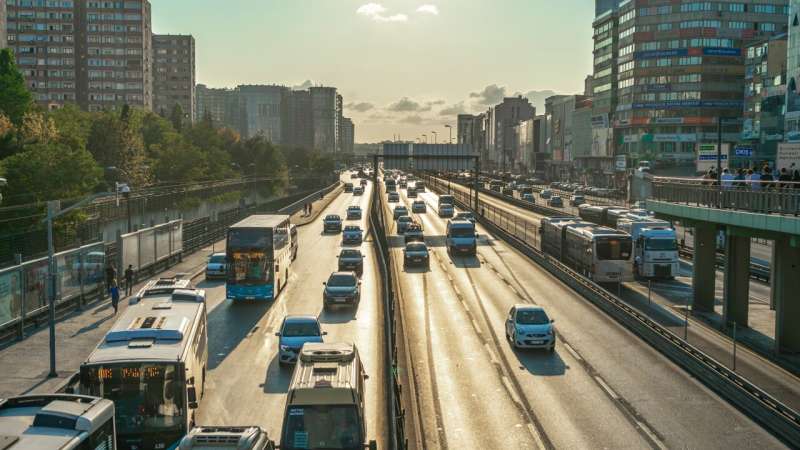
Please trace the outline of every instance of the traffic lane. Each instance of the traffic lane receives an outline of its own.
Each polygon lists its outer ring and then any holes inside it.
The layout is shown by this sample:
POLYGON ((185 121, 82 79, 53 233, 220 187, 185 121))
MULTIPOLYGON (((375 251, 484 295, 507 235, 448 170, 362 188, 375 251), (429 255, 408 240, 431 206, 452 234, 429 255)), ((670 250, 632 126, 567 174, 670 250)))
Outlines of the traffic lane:
MULTIPOLYGON (((244 337, 229 350, 226 358, 209 372, 208 394, 201 404, 197 423, 230 425, 255 423, 262 426, 277 440, 280 436, 286 395, 294 368, 280 368, 277 357, 278 338, 274 335, 286 314, 306 314, 319 315, 328 342, 342 340, 356 343, 370 378, 367 382, 367 424, 369 438, 385 443, 386 432, 383 384, 382 354, 376 356, 382 342, 382 319, 374 301, 370 308, 362 301, 357 313, 341 310, 322 316, 322 283, 336 267, 341 235, 323 234, 321 221, 298 229, 300 247, 287 288, 272 305, 231 304, 228 300, 221 304, 225 309, 219 320, 223 326, 216 329, 222 333, 216 333, 210 322, 210 340, 225 334, 244 337), (237 321, 249 315, 259 317, 254 326, 240 326, 237 321), (373 330, 372 335, 365 338, 364 329, 373 330)), ((362 300, 378 298, 376 291, 377 279, 372 255, 368 255, 365 264, 365 281, 362 285, 362 300)), ((343 214, 352 202, 351 195, 345 194, 336 199, 325 209, 324 214, 343 214)))
POLYGON ((534 299, 556 318, 558 333, 574 352, 609 388, 609 395, 617 397, 629 414, 638 419, 669 447, 698 448, 752 447, 781 448, 782 444, 760 427, 648 345, 535 264, 502 241, 494 240, 491 246, 478 246, 483 265, 497 272, 525 297, 534 299))
MULTIPOLYGON (((520 411, 493 363, 490 351, 471 327, 469 318, 459 307, 457 296, 448 280, 448 274, 433 264, 430 270, 412 268, 402 270, 402 236, 389 236, 393 244, 393 259, 400 286, 401 311, 413 362, 413 376, 420 403, 420 418, 424 438, 429 448, 535 448, 539 447, 526 418, 520 411), (481 413, 491 407, 491 414, 481 413)), ((444 251, 439 247, 433 251, 444 251)))
MULTIPOLYGON (((493 252, 500 243, 485 230, 477 227, 482 241, 491 245, 480 245, 477 257, 449 256, 444 248, 435 251, 435 264, 447 272, 452 285, 462 294, 458 299, 469 316, 469 323, 477 324, 487 345, 492 347, 496 364, 502 364, 517 383, 509 383, 508 388, 525 398, 524 406, 531 409, 533 419, 538 421, 555 448, 599 448, 646 447, 651 444, 637 431, 637 426, 623 412, 592 375, 558 341, 557 352, 514 350, 505 338, 505 319, 510 308, 517 303, 532 303, 531 299, 524 298, 518 289, 513 288, 481 261, 485 261, 484 253, 493 252)), ((446 233, 446 220, 427 213, 424 217, 426 231, 437 235, 446 233)), ((437 204, 436 194, 425 195, 426 202, 437 204)))

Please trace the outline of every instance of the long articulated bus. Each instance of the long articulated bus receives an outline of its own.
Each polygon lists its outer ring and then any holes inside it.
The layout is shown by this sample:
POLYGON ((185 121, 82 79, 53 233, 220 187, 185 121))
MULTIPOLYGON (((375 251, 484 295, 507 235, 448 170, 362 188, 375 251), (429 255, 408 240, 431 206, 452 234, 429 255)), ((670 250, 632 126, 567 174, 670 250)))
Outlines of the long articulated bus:
POLYGON ((569 228, 580 228, 594 226, 596 225, 592 223, 583 221, 573 217, 574 218, 543 218, 541 221, 540 231, 541 237, 541 250, 561 261, 566 261, 566 247, 565 243, 566 231, 569 228))
POLYGON ((16 397, 0 400, 0 449, 8 450, 55 449, 66 450, 115 450, 114 404, 109 400, 89 396, 58 394, 43 394, 16 397))
POLYGON ((624 282, 633 281, 632 239, 630 235, 621 231, 601 226, 573 227, 567 226, 565 232, 564 244, 566 248, 566 263, 596 282, 624 282))
POLYGON ((204 290, 189 288, 180 282, 187 280, 162 279, 151 282, 136 296, 81 367, 79 393, 113 400, 116 412, 117 448, 127 450, 160 449, 174 449, 195 423, 195 410, 203 393, 208 356, 207 315, 204 290))
POLYGON ((226 248, 228 264, 226 282, 226 297, 235 300, 274 300, 286 285, 289 278, 293 252, 290 218, 288 215, 253 215, 230 227, 228 231, 226 248))

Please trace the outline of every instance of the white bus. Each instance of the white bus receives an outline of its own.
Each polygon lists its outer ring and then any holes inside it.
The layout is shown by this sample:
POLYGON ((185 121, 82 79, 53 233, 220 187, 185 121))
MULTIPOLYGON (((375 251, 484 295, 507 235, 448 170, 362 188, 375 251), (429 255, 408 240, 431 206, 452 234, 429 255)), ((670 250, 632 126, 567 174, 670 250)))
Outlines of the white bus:
POLYGON ((203 393, 208 354, 207 343, 207 316, 204 290, 186 289, 182 280, 165 279, 152 282, 135 298, 80 368, 79 393, 111 399, 116 406, 117 448, 134 450, 175 448, 181 439, 194 425, 194 412, 203 393))
POLYGON ((293 259, 294 249, 292 242, 290 219, 289 215, 253 215, 231 226, 228 231, 226 249, 228 261, 226 283, 226 298, 237 300, 274 300, 289 281, 290 266, 293 259))
POLYGON ((115 450, 114 405, 112 401, 95 397, 61 394, 45 394, 14 397, 0 401, 0 449, 8 450, 55 449, 66 450, 115 450))
POLYGON ((566 247, 565 262, 576 270, 596 282, 624 282, 633 281, 632 240, 630 235, 621 231, 601 226, 591 226, 587 227, 566 227, 564 244, 566 247))

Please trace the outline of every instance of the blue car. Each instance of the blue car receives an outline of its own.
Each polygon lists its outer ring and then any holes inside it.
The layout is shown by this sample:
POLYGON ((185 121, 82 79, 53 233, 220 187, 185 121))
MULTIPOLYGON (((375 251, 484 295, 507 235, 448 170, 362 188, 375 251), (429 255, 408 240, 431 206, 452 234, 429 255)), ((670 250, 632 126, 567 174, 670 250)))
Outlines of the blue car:
POLYGON ((342 240, 343 244, 348 244, 361 245, 363 238, 363 232, 361 228, 357 225, 349 225, 344 227, 342 234, 342 240))
POLYGON ((279 331, 274 334, 279 337, 279 365, 285 365, 295 363, 302 348, 305 343, 323 343, 323 337, 328 332, 323 332, 317 317, 308 315, 291 315, 285 317, 279 331))

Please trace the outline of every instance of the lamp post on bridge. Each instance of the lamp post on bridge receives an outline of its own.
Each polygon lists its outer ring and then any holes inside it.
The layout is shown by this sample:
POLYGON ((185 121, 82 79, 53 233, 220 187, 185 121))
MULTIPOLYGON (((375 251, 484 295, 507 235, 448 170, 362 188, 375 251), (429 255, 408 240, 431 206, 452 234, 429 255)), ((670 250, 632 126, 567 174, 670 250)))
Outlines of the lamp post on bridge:
POLYGON ((452 141, 452 126, 449 124, 445 124, 444 127, 449 129, 449 139, 448 143, 450 144, 454 143, 452 141))

